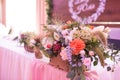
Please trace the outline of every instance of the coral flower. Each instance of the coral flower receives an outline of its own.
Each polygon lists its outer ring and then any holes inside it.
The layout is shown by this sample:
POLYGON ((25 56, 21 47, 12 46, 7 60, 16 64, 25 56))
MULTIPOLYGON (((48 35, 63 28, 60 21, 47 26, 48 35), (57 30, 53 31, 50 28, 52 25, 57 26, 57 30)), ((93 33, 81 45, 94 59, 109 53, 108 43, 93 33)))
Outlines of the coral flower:
POLYGON ((85 44, 83 40, 79 39, 74 39, 70 44, 70 46, 73 50, 73 55, 78 55, 80 51, 84 49, 85 48, 85 44))

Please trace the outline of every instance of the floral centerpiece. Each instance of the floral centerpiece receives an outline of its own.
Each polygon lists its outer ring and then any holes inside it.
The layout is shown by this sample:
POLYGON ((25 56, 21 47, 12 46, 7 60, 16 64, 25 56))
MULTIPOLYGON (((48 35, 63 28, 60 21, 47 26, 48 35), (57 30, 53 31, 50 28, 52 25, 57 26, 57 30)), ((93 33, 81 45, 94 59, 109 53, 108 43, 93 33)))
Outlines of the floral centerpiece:
MULTIPOLYGON (((52 60, 52 58, 57 58, 58 62, 59 61, 57 57, 60 57, 62 61, 67 62, 66 61, 69 63, 65 63, 69 69, 65 70, 68 72, 67 77, 71 79, 72 80, 87 80, 86 72, 90 70, 90 69, 92 62, 95 67, 98 64, 99 60, 102 67, 106 66, 107 64, 105 61, 106 58, 111 58, 112 61, 113 60, 115 56, 112 56, 117 54, 117 52, 116 52, 109 54, 108 53, 109 48, 108 46, 107 39, 109 35, 108 34, 110 30, 107 26, 106 28, 103 26, 98 26, 96 27, 88 25, 82 25, 76 22, 71 23, 70 21, 64 24, 58 25, 51 25, 45 26, 45 36, 42 40, 42 44, 43 48, 41 49, 45 55, 49 56, 52 60)), ((109 70, 111 69, 109 66, 109 70)), ((61 63, 65 64, 63 62, 61 63)))

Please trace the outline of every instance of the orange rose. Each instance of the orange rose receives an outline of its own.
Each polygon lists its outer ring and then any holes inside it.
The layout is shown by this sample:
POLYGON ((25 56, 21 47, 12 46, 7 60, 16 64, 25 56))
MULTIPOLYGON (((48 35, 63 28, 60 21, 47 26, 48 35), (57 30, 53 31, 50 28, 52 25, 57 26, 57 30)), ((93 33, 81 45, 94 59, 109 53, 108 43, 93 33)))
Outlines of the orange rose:
POLYGON ((79 39, 74 39, 70 44, 70 46, 73 50, 73 55, 78 55, 80 51, 84 49, 85 48, 85 44, 83 40, 79 39))

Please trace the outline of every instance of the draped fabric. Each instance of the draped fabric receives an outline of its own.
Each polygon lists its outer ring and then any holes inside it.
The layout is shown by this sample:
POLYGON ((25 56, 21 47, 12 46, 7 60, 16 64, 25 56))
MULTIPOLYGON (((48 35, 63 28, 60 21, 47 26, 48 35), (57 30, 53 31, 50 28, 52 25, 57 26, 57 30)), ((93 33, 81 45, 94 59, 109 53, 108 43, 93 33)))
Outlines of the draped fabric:
POLYGON ((66 77, 66 72, 63 71, 58 69, 51 66, 45 62, 38 60, 40 59, 28 58, 31 56, 27 57, 26 57, 20 54, 18 54, 8 49, 7 49, 0 47, 0 80, 69 80, 66 77))
POLYGON ((0 0, 0 22, 5 25, 6 25, 6 9, 5 11, 6 7, 6 0, 0 0))
POLYGON ((31 75, 32 75, 31 72, 32 74, 31 70, 31 66, 30 68, 32 59, 26 59, 26 57, 22 56, 21 58, 19 54, 14 55, 16 54, 12 51, 8 50, 7 50, 3 48, 0 48, 0 80, 32 80, 31 75))
POLYGON ((36 13, 36 18, 37 20, 36 19, 37 23, 38 34, 40 34, 41 36, 45 33, 43 33, 43 29, 44 25, 46 25, 47 16, 46 13, 46 5, 47 7, 46 2, 45 0, 37 0, 36 5, 37 13, 36 11, 37 15, 36 13))
POLYGON ((0 23, 2 20, 2 1, 0 0, 0 23))

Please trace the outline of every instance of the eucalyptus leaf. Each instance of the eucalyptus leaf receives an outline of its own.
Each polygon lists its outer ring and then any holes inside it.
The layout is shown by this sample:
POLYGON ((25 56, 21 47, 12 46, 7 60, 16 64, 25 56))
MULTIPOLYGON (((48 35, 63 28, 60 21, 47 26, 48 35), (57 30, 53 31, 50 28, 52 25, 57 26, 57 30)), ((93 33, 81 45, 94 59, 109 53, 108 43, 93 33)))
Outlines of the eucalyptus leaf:
POLYGON ((81 80, 85 80, 85 75, 84 74, 80 74, 80 76, 81 80))
POLYGON ((78 67, 79 72, 80 74, 83 70, 83 67, 78 67))
POLYGON ((68 72, 66 76, 68 78, 73 79, 75 77, 75 73, 72 69, 72 71, 68 72))
POLYGON ((114 57, 110 56, 110 60, 113 60, 113 58, 114 57))
POLYGON ((82 80, 80 76, 78 75, 76 75, 73 80, 82 80))
POLYGON ((95 67, 98 63, 98 62, 97 60, 93 62, 93 63, 95 67))
POLYGON ((108 53, 104 53, 105 58, 109 58, 110 56, 108 53))
POLYGON ((119 53, 120 50, 116 50, 116 51, 111 54, 114 54, 115 55, 119 53))
POLYGON ((107 71, 110 71, 111 69, 111 67, 109 65, 107 68, 107 71))
POLYGON ((42 52, 46 57, 50 58, 50 56, 47 51, 42 49, 41 52, 42 50, 42 52))

